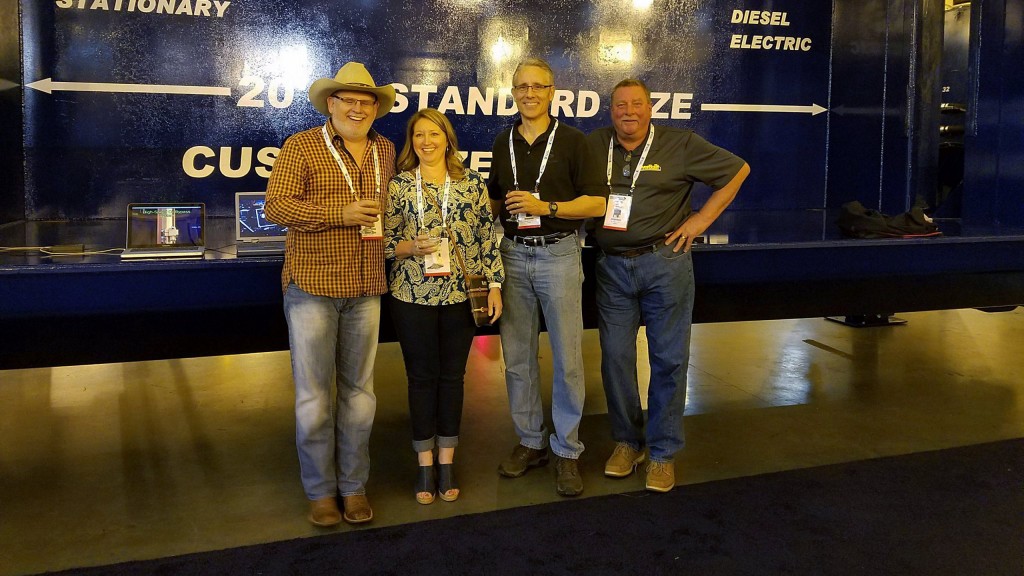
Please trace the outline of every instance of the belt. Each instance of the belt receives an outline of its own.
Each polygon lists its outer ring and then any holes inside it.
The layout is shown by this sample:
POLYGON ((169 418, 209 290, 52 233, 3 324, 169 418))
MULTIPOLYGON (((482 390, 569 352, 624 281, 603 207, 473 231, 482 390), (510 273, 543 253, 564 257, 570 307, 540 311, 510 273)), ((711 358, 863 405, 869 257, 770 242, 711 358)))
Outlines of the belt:
POLYGON ((650 253, 657 252, 661 247, 665 245, 661 240, 651 245, 626 250, 619 252, 613 253, 605 251, 605 253, 609 255, 627 258, 633 258, 650 253))
POLYGON ((509 236, 505 236, 514 242, 528 246, 543 246, 556 243, 563 239, 574 235, 576 232, 559 232, 541 236, 509 236))

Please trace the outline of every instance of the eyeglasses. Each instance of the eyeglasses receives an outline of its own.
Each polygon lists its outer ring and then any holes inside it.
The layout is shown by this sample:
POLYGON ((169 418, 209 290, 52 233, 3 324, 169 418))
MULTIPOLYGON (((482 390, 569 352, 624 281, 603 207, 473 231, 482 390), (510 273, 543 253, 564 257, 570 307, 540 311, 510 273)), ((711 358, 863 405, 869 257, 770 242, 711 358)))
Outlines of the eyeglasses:
POLYGON ((330 98, 333 98, 339 101, 346 106, 350 107, 354 107, 358 104, 364 107, 371 107, 378 102, 375 100, 367 100, 349 97, 342 97, 331 95, 330 98))
POLYGON ((520 85, 513 86, 513 91, 517 94, 521 95, 526 93, 531 90, 536 93, 539 93, 548 89, 552 87, 552 85, 528 84, 522 84, 520 85))
POLYGON ((624 160, 625 164, 623 168, 623 177, 629 178, 631 174, 631 169, 632 151, 627 151, 624 155, 624 160))

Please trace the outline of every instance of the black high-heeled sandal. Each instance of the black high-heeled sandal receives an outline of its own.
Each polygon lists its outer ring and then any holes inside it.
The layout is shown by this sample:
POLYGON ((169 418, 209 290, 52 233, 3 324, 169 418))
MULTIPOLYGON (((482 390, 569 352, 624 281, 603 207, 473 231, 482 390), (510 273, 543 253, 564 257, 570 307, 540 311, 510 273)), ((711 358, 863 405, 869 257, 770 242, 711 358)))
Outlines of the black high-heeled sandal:
POLYGON ((434 502, 437 484, 435 474, 435 469, 432 464, 427 466, 419 466, 414 490, 414 494, 417 502, 425 505, 434 502))
POLYGON ((448 502, 455 501, 458 497, 460 492, 454 474, 454 464, 439 464, 438 493, 441 498, 448 502), (449 495, 449 491, 454 491, 454 495, 449 495))

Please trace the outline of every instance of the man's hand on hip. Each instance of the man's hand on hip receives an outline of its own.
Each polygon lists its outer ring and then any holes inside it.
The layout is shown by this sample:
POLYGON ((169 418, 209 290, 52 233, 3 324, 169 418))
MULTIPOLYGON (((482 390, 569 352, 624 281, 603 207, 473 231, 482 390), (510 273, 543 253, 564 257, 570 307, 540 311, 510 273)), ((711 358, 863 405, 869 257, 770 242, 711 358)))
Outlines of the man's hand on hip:
POLYGON ((673 248, 673 252, 679 252, 681 248, 685 252, 689 251, 695 238, 700 235, 709 227, 710 223, 705 223, 699 211, 695 211, 676 229, 666 235, 665 245, 676 243, 673 248))

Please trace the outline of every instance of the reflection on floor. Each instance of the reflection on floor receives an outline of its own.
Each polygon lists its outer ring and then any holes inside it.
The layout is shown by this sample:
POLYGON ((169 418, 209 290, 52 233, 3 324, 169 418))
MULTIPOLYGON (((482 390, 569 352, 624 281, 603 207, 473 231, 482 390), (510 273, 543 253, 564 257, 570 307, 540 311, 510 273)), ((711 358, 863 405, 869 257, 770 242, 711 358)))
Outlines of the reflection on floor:
MULTIPOLYGON (((292 393, 288 352, 0 372, 0 574, 20 574, 162 556, 322 534, 305 520, 306 504, 300 487, 293 441, 292 393)), ((703 325, 694 328, 686 423, 688 445, 676 462, 679 482, 691 483, 1024 436, 1024 354, 1024 310, 992 314, 971 310, 903 314, 906 326, 855 329, 818 319, 703 325)), ((372 527, 556 501, 552 465, 511 481, 496 475, 497 462, 517 443, 507 412, 499 339, 487 336, 476 340, 469 365, 462 442, 455 461, 463 490, 458 502, 418 506, 411 495, 416 460, 411 450, 401 355, 396 344, 381 345, 377 362, 378 411, 372 442, 373 469, 368 490, 376 515, 372 527)), ((602 477, 603 460, 610 451, 596 331, 586 332, 587 402, 581 437, 588 448, 581 460, 587 496, 642 490, 641 477, 613 480, 602 477)), ((542 346, 542 377, 550 378, 550 353, 542 346)))

